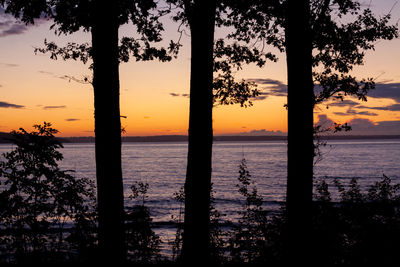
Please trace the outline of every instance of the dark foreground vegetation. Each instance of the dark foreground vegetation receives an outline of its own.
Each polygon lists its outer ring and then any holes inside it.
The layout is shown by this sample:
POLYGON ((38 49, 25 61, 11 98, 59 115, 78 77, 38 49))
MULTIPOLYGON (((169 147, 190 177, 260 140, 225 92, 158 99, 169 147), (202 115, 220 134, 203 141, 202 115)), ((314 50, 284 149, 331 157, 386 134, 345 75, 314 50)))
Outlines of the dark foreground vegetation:
MULTIPOLYGON (((94 263, 98 260, 97 217, 94 185, 84 178, 75 177, 73 171, 60 169, 57 162, 62 160, 62 155, 58 150, 62 146, 54 136, 57 131, 47 123, 36 125, 34 132, 26 132, 23 128, 14 133, 15 150, 4 154, 0 166, 1 187, 0 198, 0 259, 2 264, 49 264, 94 263)), ((372 264, 378 266, 399 266, 400 260, 397 255, 400 248, 400 184, 393 185, 389 177, 383 175, 382 179, 369 187, 366 192, 361 190, 356 179, 352 179, 348 185, 336 179, 330 186, 334 186, 335 202, 327 182, 323 179, 315 182, 314 191, 312 226, 312 233, 305 242, 310 243, 313 253, 313 264, 320 266, 351 266, 372 264)), ((286 213, 284 207, 274 212, 263 209, 263 198, 259 194, 244 160, 239 165, 237 188, 243 199, 238 221, 233 224, 228 224, 222 220, 223 214, 215 208, 213 194, 211 198, 210 213, 210 253, 214 263, 221 265, 250 265, 279 266, 284 264, 287 253, 287 232, 286 213)), ((170 243, 172 254, 169 258, 162 254, 160 245, 162 241, 152 229, 152 220, 149 209, 146 205, 148 184, 136 183, 131 188, 130 197, 135 205, 125 208, 125 225, 127 257, 126 264, 137 264, 180 265, 183 234, 182 220, 184 210, 176 217, 177 227, 175 240, 170 243)), ((183 188, 173 196, 183 205, 185 197, 183 188)))

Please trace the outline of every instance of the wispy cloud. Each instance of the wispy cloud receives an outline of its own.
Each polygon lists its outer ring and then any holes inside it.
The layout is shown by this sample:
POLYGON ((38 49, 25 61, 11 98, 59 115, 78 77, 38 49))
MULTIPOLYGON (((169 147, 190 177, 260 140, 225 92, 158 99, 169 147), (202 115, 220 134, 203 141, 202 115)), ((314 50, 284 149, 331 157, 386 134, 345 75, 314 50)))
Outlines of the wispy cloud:
POLYGON ((38 73, 49 75, 55 76, 53 75, 56 75, 52 72, 42 70, 38 70, 38 73))
POLYGON ((367 96, 378 98, 389 98, 394 100, 398 103, 400 103, 400 83, 377 83, 375 89, 370 91, 367 96))
POLYGON ((261 92, 258 96, 254 97, 251 98, 252 101, 259 101, 267 99, 270 94, 266 92, 261 92))
POLYGON ((359 106, 356 108, 363 109, 377 110, 390 111, 400 111, 400 102, 399 104, 395 104, 387 106, 379 107, 371 107, 363 106, 359 106))
POLYGON ((334 112, 335 115, 344 116, 362 115, 373 116, 378 116, 378 114, 372 112, 366 111, 358 111, 350 108, 345 112, 334 112))
POLYGON ((190 94, 182 93, 184 94, 176 93, 173 92, 168 94, 173 97, 182 97, 189 98, 190 96, 190 94))
POLYGON ((65 120, 65 121, 70 122, 80 121, 80 119, 74 118, 68 118, 66 119, 65 120))
POLYGON ((273 130, 271 131, 264 129, 254 129, 246 132, 242 132, 234 135, 247 136, 285 136, 286 134, 287 133, 278 130, 276 131, 273 130))
POLYGON ((46 110, 53 109, 63 109, 67 107, 64 105, 53 105, 55 106, 49 105, 51 106, 45 106, 42 108, 46 110))
POLYGON ((5 13, 5 9, 0 7, 0 38, 2 37, 6 37, 12 35, 17 35, 25 33, 29 28, 36 25, 36 26, 45 22, 48 21, 46 18, 40 18, 35 20, 35 24, 33 25, 27 25, 15 19, 12 15, 5 13))
MULTIPOLYGON (((352 130, 347 132, 341 134, 352 135, 399 135, 400 131, 400 121, 382 121, 374 122, 369 119, 363 118, 355 118, 348 121, 347 122, 348 125, 351 126, 352 130)), ((328 126, 333 125, 334 121, 328 118, 326 114, 319 115, 319 120, 317 124, 328 126)))
POLYGON ((400 121, 380 121, 375 123, 370 120, 366 119, 357 118, 348 122, 348 124, 352 127, 352 131, 350 131, 354 134, 390 134, 399 135, 400 131, 400 121))
MULTIPOLYGON (((389 98, 394 100, 400 104, 400 83, 390 83, 382 82, 380 83, 376 83, 375 88, 368 93, 367 97, 382 98, 389 98)), ((261 78, 252 78, 246 80, 255 83, 262 87, 263 92, 267 95, 278 96, 287 96, 287 85, 284 83, 278 80, 266 78, 265 79, 261 78)), ((339 106, 353 106, 358 103, 353 101, 348 100, 344 100, 346 101, 338 102, 332 105, 339 106)), ((318 91, 319 89, 318 85, 316 85, 315 90, 318 91)))
POLYGON ((8 103, 9 102, 4 102, 0 101, 0 108, 11 108, 20 109, 25 108, 25 106, 16 104, 8 103))
POLYGON ((262 89, 262 93, 258 98, 258 100, 262 100, 266 98, 270 95, 271 96, 287 96, 287 85, 284 83, 278 80, 266 78, 253 78, 251 79, 247 79, 246 81, 255 83, 262 86, 261 89, 262 89))
POLYGON ((359 103, 355 101, 351 100, 344 99, 346 100, 330 103, 332 104, 328 104, 328 106, 333 107, 354 107, 358 105, 359 105, 359 103))
POLYGON ((0 62, 0 65, 6 67, 10 68, 19 67, 20 65, 12 63, 10 63, 0 62))

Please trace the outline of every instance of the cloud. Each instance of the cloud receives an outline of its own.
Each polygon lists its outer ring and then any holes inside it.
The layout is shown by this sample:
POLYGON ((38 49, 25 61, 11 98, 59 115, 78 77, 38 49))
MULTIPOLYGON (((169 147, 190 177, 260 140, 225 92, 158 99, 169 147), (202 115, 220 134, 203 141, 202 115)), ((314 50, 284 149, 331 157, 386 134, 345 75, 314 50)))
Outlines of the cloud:
POLYGON ((267 96, 271 95, 272 96, 287 96, 287 85, 278 80, 271 79, 267 78, 263 79, 264 78, 253 78, 251 79, 247 79, 248 82, 253 82, 259 85, 262 85, 262 89, 263 91, 260 99, 264 99, 268 97, 267 96))
POLYGON ((398 104, 393 104, 388 106, 378 107, 371 107, 363 106, 359 106, 356 108, 363 109, 380 110, 387 111, 400 111, 400 103, 398 104))
POLYGON ((22 105, 20 105, 14 104, 6 102, 4 102, 0 101, 0 108, 10 108, 21 109, 26 107, 22 105))
POLYGON ((0 65, 7 67, 13 68, 14 67, 18 67, 19 65, 18 64, 8 63, 1 62, 0 65))
POLYGON ((152 117, 148 116, 145 116, 142 118, 146 119, 150 119, 152 117))
POLYGON ((55 76, 56 75, 52 72, 42 70, 38 70, 38 73, 49 75, 55 76))
POLYGON ((269 131, 265 129, 263 129, 257 130, 255 129, 248 132, 243 132, 233 135, 246 136, 286 136, 286 133, 283 132, 279 130, 275 131, 269 131))
MULTIPOLYGON (((400 121, 384 121, 374 122, 368 119, 362 118, 355 118, 346 122, 352 129, 351 131, 340 133, 346 135, 400 135, 400 121)), ((334 122, 324 114, 320 114, 318 124, 324 126, 324 127, 328 126, 333 125, 334 122)))
POLYGON ((51 109, 63 109, 67 107, 64 105, 58 105, 56 106, 45 106, 42 108, 46 110, 51 109))
POLYGON ((371 90, 368 94, 369 97, 380 98, 389 98, 394 100, 398 103, 400 103, 400 83, 377 83, 375 89, 371 90))
POLYGON ((64 120, 70 122, 78 121, 81 119, 73 118, 68 118, 64 120))
POLYGON ((327 128, 331 127, 334 123, 334 121, 329 118, 328 117, 326 114, 322 114, 318 115, 318 120, 316 124, 317 124, 325 128, 325 127, 327 128))
POLYGON ((27 31, 29 27, 24 24, 19 23, 10 21, 5 21, 7 22, 0 22, 0 37, 5 37, 11 35, 16 35, 21 34, 27 31))
POLYGON ((366 134, 387 135, 399 135, 400 131, 400 121, 382 121, 375 123, 367 119, 356 118, 348 122, 348 123, 352 128, 351 134, 366 134))
POLYGON ((330 104, 328 104, 328 106, 333 107, 346 107, 346 106, 350 107, 354 107, 358 105, 359 105, 359 103, 355 101, 349 100, 342 100, 344 101, 334 102, 330 104))
POLYGON ((349 108, 346 112, 334 112, 335 115, 344 116, 362 115, 371 116, 378 116, 378 114, 372 112, 366 111, 357 111, 353 109, 349 108))
POLYGON ((254 101, 258 101, 265 100, 270 94, 266 92, 262 92, 256 97, 252 97, 251 100, 254 101))
MULTIPOLYGON (((377 98, 389 98, 394 100, 400 104, 400 83, 376 83, 375 88, 369 92, 367 96, 377 98)), ((287 85, 281 81, 267 78, 266 79, 258 78, 253 78, 251 79, 247 79, 247 81, 256 83, 264 87, 262 88, 267 95, 278 96, 287 96, 287 85)), ((355 106, 357 102, 349 100, 345 100, 345 102, 338 102, 333 106, 347 106, 345 105, 355 106)), ((315 86, 315 90, 317 93, 320 89, 318 85, 315 86)))
POLYGON ((1 14, 0 21, 0 38, 2 37, 6 37, 12 35, 17 35, 25 33, 29 28, 35 25, 37 25, 36 26, 45 22, 48 21, 46 18, 43 18, 35 19, 35 23, 34 25, 28 24, 30 25, 23 24, 25 23, 20 22, 11 15, 6 13, 5 12, 4 8, 0 8, 0 16, 1 14))
POLYGON ((182 97, 189 98, 190 96, 190 94, 186 94, 185 92, 185 94, 173 93, 169 93, 170 96, 175 97, 182 97))

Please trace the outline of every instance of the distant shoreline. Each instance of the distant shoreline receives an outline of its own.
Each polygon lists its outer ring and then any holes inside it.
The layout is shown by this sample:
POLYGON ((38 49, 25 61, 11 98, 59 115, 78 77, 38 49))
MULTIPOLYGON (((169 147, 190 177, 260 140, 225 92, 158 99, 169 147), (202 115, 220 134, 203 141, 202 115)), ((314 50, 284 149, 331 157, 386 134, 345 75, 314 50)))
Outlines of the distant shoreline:
MULTIPOLYGON (((188 136, 182 135, 162 135, 160 136, 138 136, 122 137, 122 142, 188 142, 188 136)), ((214 136, 213 140, 220 142, 234 142, 257 141, 286 141, 288 136, 214 136)), ((400 135, 365 135, 343 136, 345 135, 339 136, 340 135, 335 136, 322 136, 321 138, 324 140, 348 140, 383 139, 400 139, 400 135)), ((72 137, 66 138, 66 142, 73 143, 90 143, 94 142, 94 137, 72 137)))
MULTIPOLYGON (((188 142, 188 136, 184 135, 161 135, 157 136, 122 136, 122 142, 188 142)), ((287 140, 287 136, 224 136, 216 135, 214 137, 214 141, 238 142, 253 141, 283 141, 287 140)), ((377 139, 400 139, 400 135, 330 135, 320 137, 324 140, 354 140, 377 139)), ((96 138, 88 136, 89 137, 63 137, 58 139, 63 143, 94 143, 95 139, 96 138)), ((0 143, 11 143, 12 137, 9 133, 0 133, 0 143)))

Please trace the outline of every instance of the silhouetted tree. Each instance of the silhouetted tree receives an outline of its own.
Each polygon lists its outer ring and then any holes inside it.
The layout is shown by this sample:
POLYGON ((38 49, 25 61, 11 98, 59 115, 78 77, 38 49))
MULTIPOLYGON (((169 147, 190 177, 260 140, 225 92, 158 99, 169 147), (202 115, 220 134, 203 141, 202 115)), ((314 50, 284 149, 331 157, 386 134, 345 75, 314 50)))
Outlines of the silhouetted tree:
MULTIPOLYGON (((210 258, 213 264, 219 264, 223 263, 226 259, 223 250, 225 245, 225 241, 223 239, 224 233, 221 228, 221 217, 225 214, 222 214, 216 209, 215 204, 215 192, 213 189, 213 184, 211 184, 210 205, 209 210, 210 208, 210 258)), ((182 220, 184 215, 184 208, 185 196, 184 187, 182 186, 179 190, 173 194, 173 198, 180 204, 178 216, 172 215, 172 219, 176 222, 177 227, 174 241, 169 242, 172 246, 173 259, 179 261, 182 254, 183 228, 182 220)))
POLYGON ((303 259, 307 262, 311 261, 310 249, 305 246, 305 241, 311 232, 311 222, 314 149, 313 138, 314 131, 313 112, 315 105, 333 97, 341 99, 346 95, 354 95, 365 101, 367 92, 375 86, 372 79, 363 80, 359 81, 349 74, 354 65, 363 64, 364 50, 373 49, 375 40, 382 39, 392 39, 397 36, 397 28, 388 25, 389 16, 385 16, 381 20, 377 20, 368 8, 361 12, 359 3, 355 1, 298 1, 288 0, 285 30, 288 77, 288 173, 287 196, 287 214, 290 257, 296 256, 303 259), (345 24, 340 24, 335 21, 335 16, 341 17, 347 14, 356 15, 358 20, 345 24), (298 37, 300 32, 302 37, 300 43, 298 37), (314 88, 317 83, 322 89, 314 88))
MULTIPOLYGON (((6 12, 10 12, 26 23, 33 23, 35 18, 46 17, 54 20, 52 27, 57 34, 70 34, 82 29, 91 32, 91 45, 70 43, 65 47, 59 47, 53 42, 45 42, 45 48, 35 50, 41 52, 50 52, 52 60, 60 56, 64 59, 82 60, 85 64, 89 59, 92 59, 95 117, 96 171, 98 194, 99 224, 99 238, 100 258, 110 261, 121 262, 125 259, 124 234, 124 216, 121 159, 121 129, 119 103, 119 61, 128 61, 131 53, 137 60, 150 60, 156 58, 164 61, 172 59, 165 50, 152 47, 149 43, 160 41, 163 28, 158 19, 160 13, 152 14, 151 10, 156 8, 156 3, 151 0, 122 0, 109 2, 97 0, 93 1, 84 0, 24 1, 1 0, 1 4, 6 7, 6 12), (125 37, 121 39, 121 46, 119 46, 118 30, 119 26, 130 21, 133 23, 141 38, 137 39, 125 37)), ((171 44, 170 49, 177 48, 171 44)))
POLYGON ((310 16, 309 0, 288 0, 287 5, 287 17, 285 34, 287 67, 288 87, 287 105, 288 115, 288 144, 287 157, 288 171, 286 201, 287 222, 289 242, 288 243, 288 259, 296 259, 296 261, 307 264, 312 253, 307 246, 307 238, 311 231, 311 218, 313 163, 314 146, 313 141, 314 128, 313 117, 314 97, 312 75, 312 49, 311 34, 309 26, 310 16))
POLYGON ((243 63, 255 63, 260 66, 264 65, 265 59, 276 60, 271 53, 262 54, 257 49, 237 44, 227 44, 221 39, 214 42, 214 29, 216 25, 222 25, 224 20, 223 14, 227 6, 227 1, 214 0, 210 1, 170 0, 167 1, 176 5, 181 9, 173 19, 187 24, 190 29, 191 39, 191 67, 190 90, 189 138, 187 168, 187 172, 185 184, 185 212, 182 257, 184 261, 192 261, 193 257, 205 262, 210 261, 210 200, 213 132, 212 125, 212 108, 215 103, 224 104, 239 104, 243 106, 252 105, 251 98, 260 95, 254 84, 242 80, 238 82, 233 78, 233 69, 241 69, 243 63))
POLYGON ((312 137, 314 133, 313 126, 313 110, 317 104, 333 97, 340 99, 347 95, 353 95, 365 101, 367 92, 374 87, 373 79, 367 79, 359 80, 350 74, 353 66, 363 64, 365 51, 373 49, 377 40, 390 40, 398 36, 397 26, 389 25, 390 14, 377 19, 368 8, 362 9, 359 2, 352 0, 313 0, 309 1, 301 0, 288 0, 286 1, 252 1, 246 5, 245 1, 241 1, 241 8, 248 11, 240 13, 238 18, 233 18, 228 22, 239 26, 233 37, 250 42, 254 40, 263 40, 267 44, 273 45, 282 51, 286 50, 288 75, 288 179, 287 200, 288 226, 292 242, 291 248, 306 248, 299 243, 305 241, 309 227, 312 196, 313 162, 314 153, 312 137), (346 23, 336 20, 346 16, 346 23))
POLYGON ((213 55, 216 0, 208 1, 184 1, 184 7, 190 29, 191 37, 190 105, 189 118, 189 134, 187 169, 187 173, 185 183, 185 204, 184 225, 182 257, 185 262, 190 262, 197 258, 201 262, 208 262, 210 253, 210 212, 209 208, 210 204, 211 175, 212 161, 212 141, 213 137, 212 118, 213 96, 213 55))

